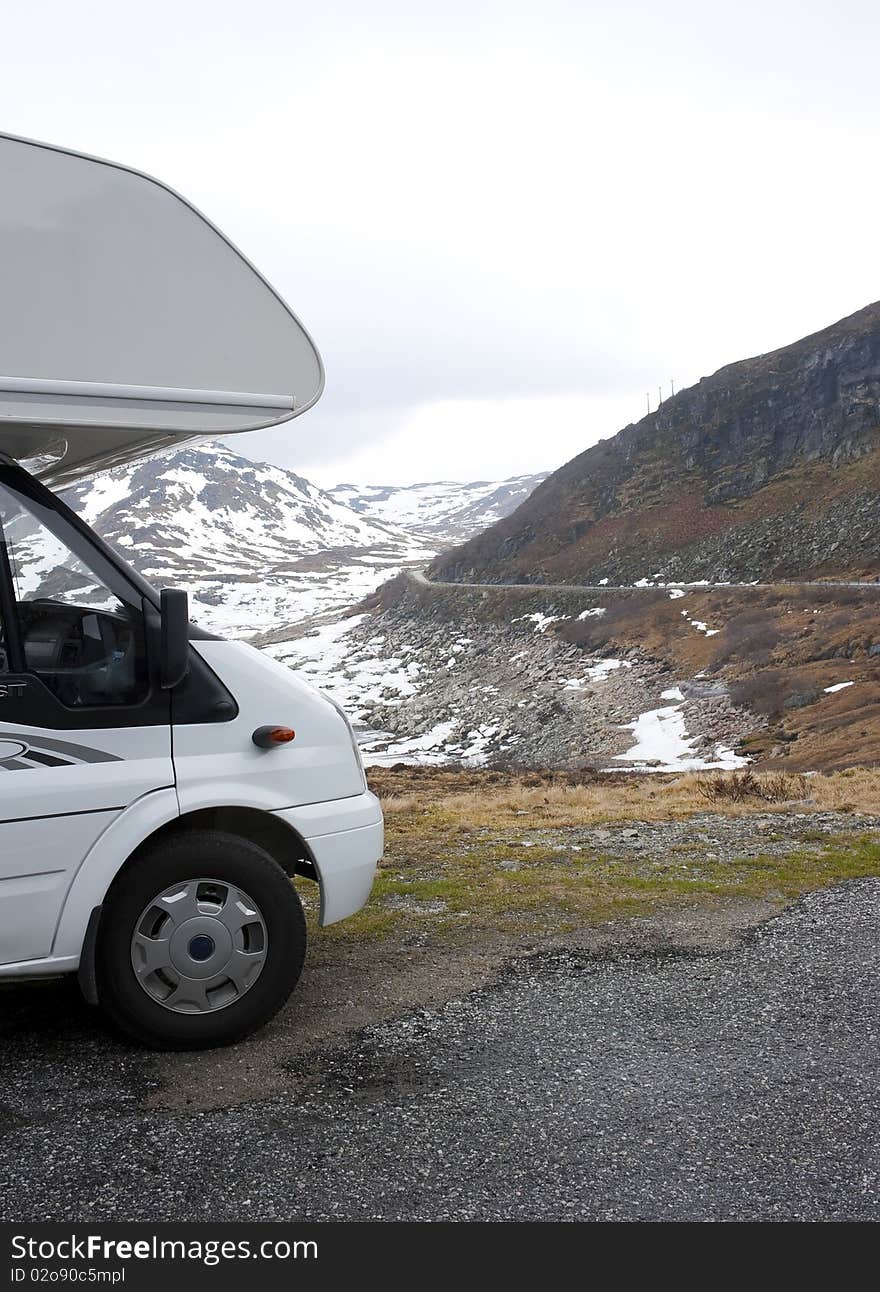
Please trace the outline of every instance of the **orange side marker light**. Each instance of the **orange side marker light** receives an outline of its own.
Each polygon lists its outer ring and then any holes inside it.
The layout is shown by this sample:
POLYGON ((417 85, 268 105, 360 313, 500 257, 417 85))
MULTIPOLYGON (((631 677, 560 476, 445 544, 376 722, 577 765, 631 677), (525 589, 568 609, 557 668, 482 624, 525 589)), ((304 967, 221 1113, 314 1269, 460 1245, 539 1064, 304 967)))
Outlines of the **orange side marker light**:
POLYGON ((287 744, 295 739, 295 731, 291 728, 284 726, 264 726, 255 730, 252 736, 253 743, 260 748, 269 749, 279 745, 287 744))

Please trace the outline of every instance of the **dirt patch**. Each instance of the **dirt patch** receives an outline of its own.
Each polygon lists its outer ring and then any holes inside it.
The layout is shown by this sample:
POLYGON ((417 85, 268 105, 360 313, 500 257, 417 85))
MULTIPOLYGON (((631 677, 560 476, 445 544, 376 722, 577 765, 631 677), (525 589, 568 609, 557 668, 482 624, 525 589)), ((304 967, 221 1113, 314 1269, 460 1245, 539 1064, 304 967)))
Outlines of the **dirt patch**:
POLYGON ((493 982, 512 961, 553 949, 612 955, 637 951, 676 950, 715 952, 732 948, 743 935, 773 916, 780 907, 776 901, 715 899, 704 905, 585 928, 554 937, 497 934, 482 938, 478 945, 397 944, 314 939, 302 981, 293 999, 271 1025, 246 1042, 224 1050, 161 1056, 155 1066, 161 1085, 148 1099, 147 1107, 197 1113, 270 1098, 286 1090, 299 1090, 313 1077, 310 1054, 338 1036, 414 1011, 440 1005, 493 982))

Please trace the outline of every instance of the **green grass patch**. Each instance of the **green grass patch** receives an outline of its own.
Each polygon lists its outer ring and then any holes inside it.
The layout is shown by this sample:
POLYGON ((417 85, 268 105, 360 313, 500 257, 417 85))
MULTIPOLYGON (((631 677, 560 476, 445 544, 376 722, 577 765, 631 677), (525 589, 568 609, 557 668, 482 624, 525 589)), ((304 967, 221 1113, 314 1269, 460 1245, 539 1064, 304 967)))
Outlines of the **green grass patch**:
POLYGON ((663 861, 565 851, 563 830, 554 832, 563 849, 542 842, 530 847, 487 830, 453 829, 439 809, 418 813, 419 821, 394 822, 388 838, 388 849, 367 907, 353 918, 332 927, 320 936, 361 940, 392 938, 417 933, 454 941, 473 939, 488 931, 559 933, 584 925, 651 913, 654 909, 725 897, 785 901, 829 884, 867 876, 880 876, 880 836, 870 835, 816 838, 816 831, 806 831, 802 847, 784 856, 765 855, 727 860, 708 860, 701 852, 671 853, 663 861))

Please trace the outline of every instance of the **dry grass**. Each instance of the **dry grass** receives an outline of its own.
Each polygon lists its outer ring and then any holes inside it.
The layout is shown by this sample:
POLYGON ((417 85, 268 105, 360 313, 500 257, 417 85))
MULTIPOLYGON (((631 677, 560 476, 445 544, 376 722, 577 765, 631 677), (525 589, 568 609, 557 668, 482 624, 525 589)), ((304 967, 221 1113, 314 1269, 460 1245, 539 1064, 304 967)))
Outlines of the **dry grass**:
MULTIPOLYGON (((880 833, 866 833, 858 816, 836 838, 812 827, 811 813, 822 811, 880 814, 880 770, 855 769, 804 779, 809 800, 767 803, 766 796, 803 789, 801 779, 756 774, 760 793, 743 799, 724 797, 709 807, 700 789, 701 776, 596 778, 580 784, 576 775, 452 771, 448 769, 403 769, 370 775, 375 788, 381 789, 386 815, 386 851, 369 905, 355 917, 329 929, 321 936, 344 940, 391 939, 404 947, 409 939, 478 943, 488 935, 552 937, 582 926, 725 898, 756 899, 782 904, 807 891, 847 879, 880 874, 880 833), (692 845, 671 848, 664 854, 620 854, 608 842, 572 847, 571 826, 680 819, 707 814, 740 818, 754 812, 778 814, 780 828, 757 836, 771 841, 784 836, 792 848, 724 859, 707 847, 697 826, 692 845)), ((314 908, 318 892, 304 881, 306 901, 314 908)))
MULTIPOLYGON (((706 777, 699 774, 665 777, 620 776, 581 784, 516 782, 493 784, 488 772, 485 784, 471 774, 467 778, 474 784, 457 791, 454 776, 445 785, 424 783, 418 778, 409 786, 406 771, 396 778, 387 772, 375 782, 388 820, 419 812, 429 806, 441 810, 451 826, 478 828, 591 825, 618 822, 681 819, 707 811, 706 777)), ((880 768, 852 768, 833 773, 791 777, 772 772, 749 773, 755 792, 741 797, 717 787, 728 780, 733 788, 738 773, 721 773, 710 778, 716 790, 710 809, 722 815, 741 816, 760 811, 856 811, 880 815, 880 768)))
POLYGON ((750 770, 728 773, 720 772, 698 778, 696 787, 699 794, 709 803, 715 805, 726 802, 743 803, 753 800, 763 804, 786 804, 808 801, 810 796, 809 778, 802 774, 789 775, 783 772, 756 774, 750 770))

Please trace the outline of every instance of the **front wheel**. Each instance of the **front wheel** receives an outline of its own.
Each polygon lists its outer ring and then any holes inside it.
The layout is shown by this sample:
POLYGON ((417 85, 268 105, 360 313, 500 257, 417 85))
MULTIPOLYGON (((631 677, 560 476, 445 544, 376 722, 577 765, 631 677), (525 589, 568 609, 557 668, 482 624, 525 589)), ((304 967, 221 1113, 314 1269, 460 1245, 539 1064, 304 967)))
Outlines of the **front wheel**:
POLYGON ((299 898, 288 876, 266 851, 250 841, 217 831, 200 831, 180 835, 147 848, 117 877, 103 906, 95 955, 99 1000, 117 1024, 137 1040, 158 1048, 193 1049, 224 1045, 241 1039, 270 1019, 285 1002, 299 979, 306 950, 306 926, 299 898))

